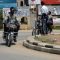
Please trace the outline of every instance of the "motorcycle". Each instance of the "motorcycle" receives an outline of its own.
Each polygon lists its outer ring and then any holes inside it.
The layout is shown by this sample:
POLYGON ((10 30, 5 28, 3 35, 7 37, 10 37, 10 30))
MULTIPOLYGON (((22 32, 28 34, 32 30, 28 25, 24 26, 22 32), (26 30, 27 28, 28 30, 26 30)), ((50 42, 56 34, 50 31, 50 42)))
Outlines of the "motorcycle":
POLYGON ((14 37, 17 32, 14 32, 13 28, 14 30, 14 26, 11 25, 9 28, 8 32, 4 32, 5 34, 5 38, 6 44, 9 48, 12 44, 12 41, 17 38, 14 38, 14 37))

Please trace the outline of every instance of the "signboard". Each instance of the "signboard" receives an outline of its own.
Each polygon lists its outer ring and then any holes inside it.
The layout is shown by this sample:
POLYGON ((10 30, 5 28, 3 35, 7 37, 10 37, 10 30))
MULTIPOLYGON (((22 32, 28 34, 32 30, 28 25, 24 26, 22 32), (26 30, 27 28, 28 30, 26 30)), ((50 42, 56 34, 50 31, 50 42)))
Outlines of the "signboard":
POLYGON ((18 9, 17 13, 15 14, 18 16, 30 16, 30 12, 29 9, 27 9, 21 8, 23 9, 18 9))
POLYGON ((7 17, 9 15, 10 9, 11 8, 3 8, 3 18, 7 17))
POLYGON ((60 4, 60 0, 41 0, 46 4, 60 4))
POLYGON ((16 0, 0 0, 0 3, 16 3, 16 0))
POLYGON ((29 0, 29 4, 41 4, 41 0, 29 0))

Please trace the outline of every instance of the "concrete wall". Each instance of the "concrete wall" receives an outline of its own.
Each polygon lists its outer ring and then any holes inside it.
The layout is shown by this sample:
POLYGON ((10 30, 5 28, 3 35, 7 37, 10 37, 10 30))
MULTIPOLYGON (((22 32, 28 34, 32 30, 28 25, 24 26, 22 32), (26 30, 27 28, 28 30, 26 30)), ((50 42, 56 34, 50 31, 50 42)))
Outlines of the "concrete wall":
POLYGON ((24 0, 17 0, 17 4, 19 8, 20 6, 20 2, 23 1, 23 6, 24 4, 24 0))
MULTIPOLYGON (((31 11, 30 11, 30 16, 26 16, 28 20, 28 24, 27 25, 21 25, 21 29, 25 29, 26 26, 26 29, 32 29, 35 26, 36 14, 31 13, 31 11), (24 28, 23 28, 24 27, 24 28)), ((24 4, 24 0, 17 0, 18 3, 18 8, 20 8, 20 2, 23 1, 24 4)), ((20 16, 18 17, 18 20, 20 20, 21 21, 21 19, 23 16, 20 16)), ((26 5, 22 6, 24 9, 25 7, 27 8, 26 5)), ((30 6, 29 6, 30 7, 30 6)))

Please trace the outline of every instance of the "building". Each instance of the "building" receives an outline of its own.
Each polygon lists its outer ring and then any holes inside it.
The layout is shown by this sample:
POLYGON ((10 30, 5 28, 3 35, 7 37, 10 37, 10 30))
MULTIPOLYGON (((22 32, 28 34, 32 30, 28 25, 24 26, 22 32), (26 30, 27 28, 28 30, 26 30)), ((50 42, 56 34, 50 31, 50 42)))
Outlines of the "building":
POLYGON ((20 14, 22 15, 18 16, 18 20, 20 20, 21 26, 20 24, 20 29, 31 29, 33 25, 32 20, 35 20, 34 17, 35 19, 34 15, 31 14, 30 7, 28 3, 28 0, 17 0, 17 5, 19 10, 20 9, 21 11, 21 8, 23 12, 24 8, 27 14, 28 12, 28 14, 24 16, 25 15, 20 14))
POLYGON ((29 6, 28 1, 29 0, 17 0, 17 5, 18 7, 26 5, 27 6, 29 6))

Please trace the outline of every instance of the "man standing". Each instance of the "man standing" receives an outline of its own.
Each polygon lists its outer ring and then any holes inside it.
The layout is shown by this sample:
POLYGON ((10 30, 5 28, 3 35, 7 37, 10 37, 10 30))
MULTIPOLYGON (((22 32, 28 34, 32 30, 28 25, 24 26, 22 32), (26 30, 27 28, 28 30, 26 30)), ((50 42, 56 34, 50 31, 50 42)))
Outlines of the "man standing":
POLYGON ((47 24, 48 17, 47 13, 48 15, 48 8, 43 1, 42 3, 41 1, 42 9, 41 7, 41 11, 42 17, 41 15, 42 25, 42 33, 40 34, 47 34, 48 32, 47 27, 46 23, 47 24))

